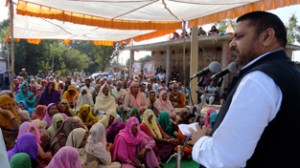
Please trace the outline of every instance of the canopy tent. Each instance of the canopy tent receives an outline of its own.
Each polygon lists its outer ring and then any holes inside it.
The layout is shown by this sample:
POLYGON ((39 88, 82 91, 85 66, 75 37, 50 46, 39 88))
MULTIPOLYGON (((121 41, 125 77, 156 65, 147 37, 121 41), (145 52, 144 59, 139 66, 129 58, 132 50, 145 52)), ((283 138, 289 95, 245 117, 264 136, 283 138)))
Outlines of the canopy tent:
POLYGON ((93 41, 97 45, 113 46, 116 41, 125 41, 129 42, 131 37, 135 37, 134 40, 136 41, 140 41, 140 36, 146 35, 152 35, 156 34, 160 36, 164 34, 173 32, 174 30, 165 31, 147 30, 125 30, 109 29, 92 26, 81 25, 77 24, 50 19, 39 18, 19 15, 14 15, 14 24, 13 28, 14 33, 14 37, 18 39, 31 39, 30 43, 38 44, 40 41, 40 39, 67 39, 66 44, 71 40, 86 40, 93 41))

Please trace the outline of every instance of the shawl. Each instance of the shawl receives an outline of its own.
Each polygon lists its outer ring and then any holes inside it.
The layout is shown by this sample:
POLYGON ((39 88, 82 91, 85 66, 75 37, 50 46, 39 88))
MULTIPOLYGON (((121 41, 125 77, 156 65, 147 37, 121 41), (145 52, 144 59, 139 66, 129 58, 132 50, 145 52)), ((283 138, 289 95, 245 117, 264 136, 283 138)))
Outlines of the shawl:
MULTIPOLYGON (((49 128, 51 126, 52 122, 53 115, 52 117, 49 113, 50 108, 55 105, 56 107, 56 104, 52 103, 50 103, 47 108, 45 117, 42 119, 47 122, 47 128, 49 128)), ((63 116, 65 120, 68 116, 66 114, 62 113, 59 113, 63 115, 63 116)))
POLYGON ((63 115, 60 113, 58 113, 54 115, 52 120, 52 124, 51 125, 47 130, 49 133, 51 140, 53 140, 53 138, 59 128, 57 127, 57 123, 61 121, 62 123, 64 120, 63 115))
POLYGON ((39 104, 44 105, 49 105, 51 103, 58 103, 60 100, 60 96, 61 96, 59 92, 56 90, 55 89, 55 84, 52 82, 48 82, 46 85, 44 90, 40 97, 39 104), (51 84, 53 88, 52 89, 50 92, 51 93, 48 93, 49 87, 51 84))
POLYGON ((129 117, 130 117, 134 116, 137 117, 138 121, 141 122, 140 113, 137 108, 133 108, 130 110, 129 117), (136 115, 137 116, 135 116, 135 115, 136 115))
POLYGON ((66 146, 68 146, 76 148, 80 156, 81 164, 83 165, 86 161, 86 152, 83 146, 82 148, 81 146, 84 140, 85 142, 88 134, 88 131, 85 129, 81 128, 77 128, 73 130, 69 135, 66 142, 66 146))
POLYGON ((144 106, 145 106, 146 109, 147 106, 147 102, 145 94, 141 92, 138 90, 137 96, 135 98, 134 96, 131 92, 132 87, 134 87, 139 86, 137 82, 132 82, 129 88, 128 92, 127 96, 128 95, 130 100, 130 104, 129 104, 131 108, 134 107, 138 108, 144 106))
POLYGON ((36 139, 36 143, 37 141, 40 145, 41 144, 40 135, 40 133, 36 126, 31 122, 25 121, 27 122, 23 122, 21 125, 20 124, 19 131, 17 139, 21 138, 19 137, 26 133, 30 133, 34 135, 35 135, 36 139))
POLYGON ((156 138, 162 139, 162 135, 157 122, 156 123, 156 118, 152 110, 148 109, 144 112, 143 117, 142 123, 143 123, 148 127, 151 132, 153 137, 158 137, 156 138), (150 116, 153 116, 151 120, 151 123, 148 121, 150 116))
POLYGON ((168 113, 169 112, 163 111, 162 111, 157 119, 157 121, 160 125, 163 130, 169 135, 172 135, 172 129, 171 124, 170 117, 168 113))
POLYGON ((75 86, 74 85, 70 85, 70 87, 69 85, 67 91, 65 91, 62 97, 64 99, 68 100, 69 104, 74 105, 76 103, 77 103, 78 96, 78 92, 75 86), (72 90, 76 93, 74 95, 70 95, 69 91, 72 90))
POLYGON ((167 97, 167 100, 163 100, 162 97, 165 94, 167 94, 167 92, 163 90, 164 91, 161 91, 159 95, 159 99, 156 99, 156 100, 154 104, 155 108, 156 107, 159 112, 163 111, 167 111, 171 117, 171 114, 173 114, 174 108, 171 103, 169 99, 167 97))
POLYGON ((87 153, 92 155, 99 159, 111 160, 112 159, 107 157, 111 155, 108 155, 108 153, 106 149, 107 144, 106 137, 106 131, 104 126, 100 123, 95 123, 90 130, 90 134, 88 138, 87 143, 85 147, 85 149, 87 153))
POLYGON ((106 129, 109 125, 109 120, 110 116, 113 116, 114 117, 114 121, 116 121, 116 117, 117 115, 115 111, 108 111, 104 117, 98 121, 98 122, 103 124, 106 129))
POLYGON ((111 143, 113 143, 116 135, 120 132, 119 131, 125 128, 125 123, 120 121, 117 121, 113 123, 107 128, 107 141, 111 143))
POLYGON ((101 87, 101 88, 97 97, 96 98, 95 107, 95 111, 100 110, 102 110, 106 112, 111 111, 116 111, 117 107, 115 100, 115 98, 110 94, 107 95, 107 96, 103 93, 103 89, 109 85, 105 84, 101 87))
POLYGON ((84 128, 84 126, 79 119, 73 118, 74 117, 69 117, 63 122, 61 126, 57 131, 53 139, 53 141, 50 147, 52 154, 55 154, 61 147, 65 146, 66 142, 67 139, 71 131, 76 128, 84 128))
POLYGON ((90 94, 86 89, 82 89, 86 91, 86 95, 85 93, 83 96, 82 91, 79 93, 79 95, 77 103, 77 109, 80 109, 78 108, 85 104, 87 104, 91 106, 95 105, 94 104, 92 96, 91 92, 90 94))
POLYGON ((19 137, 14 147, 14 148, 9 151, 8 152, 8 156, 9 160, 16 154, 21 152, 25 153, 29 155, 31 159, 38 160, 38 143, 35 136, 33 134, 29 133, 25 133, 19 137))
MULTIPOLYGON (((12 99, 7 95, 1 95, 0 98, 0 106, 7 105, 8 105, 11 112, 17 119, 21 124, 21 120, 19 115, 14 106, 14 103, 12 99)), ((12 130, 14 127, 11 122, 9 118, 1 113, 0 114, 0 125, 2 129, 12 130)))
POLYGON ((216 121, 218 114, 219 113, 214 112, 210 114, 210 128, 213 128, 214 124, 216 121))
POLYGON ((80 161, 80 157, 78 152, 75 148, 67 146, 63 147, 54 155, 54 156, 48 165, 47 168, 82 168, 82 166, 80 161))
POLYGON ((16 154, 11 158, 10 163, 10 167, 13 168, 32 168, 31 160, 29 155, 25 153, 20 153, 16 154))
POLYGON ((91 105, 85 104, 81 106, 80 106, 79 110, 77 114, 77 116, 81 119, 83 123, 87 123, 91 121, 93 121, 97 122, 98 120, 99 119, 92 114, 92 110, 90 106, 91 105), (83 114, 85 111, 87 114, 87 115, 84 119, 83 114))
POLYGON ((59 111, 62 113, 66 114, 68 116, 75 116, 72 114, 72 110, 68 101, 69 100, 63 99, 62 98, 59 104, 59 111), (66 109, 63 111, 61 106, 64 104, 67 105, 66 109))
POLYGON ((43 105, 37 105, 32 115, 32 120, 38 119, 43 120, 43 119, 45 116, 47 108, 47 106, 43 105))

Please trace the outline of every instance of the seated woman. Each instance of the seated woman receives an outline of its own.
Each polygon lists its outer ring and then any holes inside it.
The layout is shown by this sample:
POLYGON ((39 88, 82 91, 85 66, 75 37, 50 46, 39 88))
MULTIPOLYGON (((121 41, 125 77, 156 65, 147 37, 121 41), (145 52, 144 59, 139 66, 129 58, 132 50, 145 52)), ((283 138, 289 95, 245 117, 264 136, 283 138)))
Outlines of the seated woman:
POLYGON ((74 113, 76 112, 73 113, 73 111, 70 107, 68 100, 64 99, 62 99, 58 105, 58 109, 60 113, 63 113, 70 117, 72 116, 76 116, 75 115, 74 113))
POLYGON ((31 160, 32 166, 32 168, 37 168, 39 167, 38 160, 38 143, 36 138, 33 134, 29 133, 25 133, 19 137, 15 145, 12 149, 8 151, 8 156, 9 160, 16 154, 21 153, 25 153, 29 155, 31 160))
POLYGON ((205 123, 204 123, 206 128, 211 128, 210 125, 210 115, 215 112, 216 112, 216 109, 212 107, 210 108, 208 108, 206 112, 205 123))
POLYGON ((30 113, 30 117, 32 115, 34 108, 34 106, 36 102, 35 95, 31 92, 29 90, 28 85, 25 81, 22 85, 21 83, 20 90, 20 94, 19 92, 16 96, 16 100, 17 102, 24 101, 27 103, 28 107, 28 112, 30 113))
POLYGON ((18 105, 19 107, 18 112, 22 122, 29 121, 31 120, 30 115, 28 111, 28 106, 26 102, 24 101, 20 101, 19 103, 18 101, 18 105))
POLYGON ((117 109, 117 105, 115 101, 115 98, 110 94, 109 90, 109 86, 107 84, 103 84, 105 85, 102 85, 97 97, 96 96, 96 100, 94 110, 99 118, 101 118, 109 111, 116 111, 117 109))
POLYGON ((53 82, 48 82, 45 87, 45 88, 40 97, 38 104, 42 105, 46 105, 47 106, 51 103, 55 103, 55 104, 59 103, 61 95, 59 91, 55 90, 55 83, 53 82))
POLYGON ((62 97, 64 99, 68 100, 68 102, 70 105, 70 106, 72 109, 76 107, 76 105, 78 98, 78 92, 76 88, 76 86, 72 85, 68 86, 68 87, 67 91, 65 91, 62 97))
POLYGON ((81 165, 85 165, 84 164, 86 160, 86 152, 84 148, 86 144, 88 135, 89 135, 87 130, 82 128, 75 128, 69 135, 66 144, 66 146, 74 147, 78 152, 80 156, 81 164, 81 165))
POLYGON ((92 126, 92 127, 90 131, 90 135, 89 135, 85 149, 87 153, 87 157, 85 166, 88 167, 121 167, 120 163, 115 162, 111 162, 111 159, 110 148, 107 144, 106 137, 106 132, 104 127, 101 123, 97 123, 92 126))
POLYGON ((80 161, 80 157, 78 152, 75 148, 67 146, 64 146, 56 153, 51 161, 48 165, 47 168, 82 168, 81 162, 80 161))
POLYGON ((129 88, 128 92, 125 97, 124 104, 124 111, 125 109, 128 113, 132 108, 137 108, 142 115, 145 110, 146 110, 148 106, 145 94, 139 91, 139 86, 137 82, 132 82, 129 88))
POLYGON ((175 120, 176 116, 176 111, 169 99, 168 96, 167 91, 164 90, 160 92, 159 97, 155 102, 154 105, 159 112, 163 111, 167 111, 168 112, 171 119, 174 120, 175 120))
MULTIPOLYGON (((46 114, 43 120, 47 122, 47 128, 49 128, 50 127, 52 123, 52 119, 55 114, 59 113, 58 109, 56 104, 52 103, 48 105, 46 112, 46 114)), ((62 113, 59 114, 63 115, 64 118, 68 118, 66 117, 68 116, 62 113)))
POLYGON ((173 131, 170 118, 169 115, 169 113, 165 111, 162 111, 157 119, 157 121, 161 127, 164 132, 166 132, 169 136, 173 136, 173 131))
POLYGON ((77 116, 81 119, 84 124, 88 129, 92 127, 91 126, 95 124, 99 119, 93 115, 92 110, 90 106, 91 105, 85 104, 81 106, 80 107, 78 113, 77 111, 77 116))
POLYGON ((58 130, 53 139, 52 143, 50 147, 50 150, 53 156, 61 147, 65 146, 67 139, 70 133, 73 129, 80 128, 85 128, 83 124, 82 124, 80 120, 73 117, 69 117, 63 122, 61 126, 58 130))
POLYGON ((92 94, 87 91, 87 89, 83 88, 79 94, 78 100, 77 102, 76 109, 79 110, 79 109, 82 105, 87 104, 93 108, 94 107, 94 103, 92 98, 92 94))
POLYGON ((148 109, 144 112, 143 120, 140 126, 141 130, 154 139, 156 143, 156 148, 155 148, 158 155, 162 161, 166 160, 173 152, 173 149, 176 144, 177 144, 177 140, 173 138, 163 131, 163 130, 160 126, 156 121, 156 118, 152 110, 148 109))
POLYGON ((137 118, 136 117, 132 117, 130 118, 129 118, 124 129, 120 131, 118 135, 116 136, 114 144, 111 151, 113 152, 112 155, 112 160, 115 161, 119 161, 122 165, 122 167, 142 167, 142 163, 146 164, 147 167, 152 168, 160 168, 160 165, 158 160, 154 153, 153 148, 155 144, 154 140, 148 136, 143 132, 139 129, 139 122, 137 118))
POLYGON ((2 132, 5 144, 7 150, 11 149, 14 145, 18 134, 19 125, 21 124, 21 120, 19 115, 14 105, 15 105, 12 99, 7 95, 1 95, 0 98, 0 127, 2 130, 2 132))
POLYGON ((129 114, 129 117, 132 117, 133 116, 137 118, 140 124, 141 121, 140 114, 137 108, 132 108, 129 114))
POLYGON ((46 114, 47 106, 43 105, 37 105, 34 111, 33 112, 31 119, 33 120, 38 119, 43 120, 43 119, 46 114))
POLYGON ((113 122, 106 130, 107 134, 107 140, 108 144, 113 144, 114 142, 115 137, 120 131, 121 130, 125 128, 125 123, 121 121, 115 121, 117 122, 113 122))
POLYGON ((31 160, 29 155, 25 153, 20 153, 16 154, 11 158, 10 163, 10 168, 32 168, 32 165, 31 160))
POLYGON ((50 140, 53 141, 54 136, 58 130, 61 126, 64 120, 64 118, 62 114, 60 113, 58 113, 54 115, 52 119, 52 123, 50 127, 46 130, 48 131, 50 136, 50 140))
POLYGON ((19 132, 18 134, 17 141, 23 134, 28 133, 30 133, 36 136, 36 141, 38 144, 38 160, 41 164, 39 165, 47 164, 51 160, 52 156, 50 152, 44 152, 44 151, 40 144, 42 143, 40 137, 40 133, 36 126, 33 123, 29 122, 25 122, 21 124, 19 128, 19 132))
POLYGON ((117 115, 115 111, 108 111, 104 117, 98 121, 99 123, 103 124, 106 129, 112 124, 116 121, 116 119, 117 115))

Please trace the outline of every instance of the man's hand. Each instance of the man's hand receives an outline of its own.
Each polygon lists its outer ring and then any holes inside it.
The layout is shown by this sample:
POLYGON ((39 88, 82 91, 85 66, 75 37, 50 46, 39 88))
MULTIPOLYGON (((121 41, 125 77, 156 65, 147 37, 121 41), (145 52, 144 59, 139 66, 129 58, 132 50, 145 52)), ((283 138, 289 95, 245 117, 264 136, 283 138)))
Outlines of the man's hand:
POLYGON ((190 143, 188 143, 194 145, 198 140, 199 139, 204 136, 206 135, 206 130, 205 128, 201 129, 198 124, 197 126, 196 124, 196 130, 195 130, 191 128, 189 128, 189 130, 191 133, 192 134, 190 143))

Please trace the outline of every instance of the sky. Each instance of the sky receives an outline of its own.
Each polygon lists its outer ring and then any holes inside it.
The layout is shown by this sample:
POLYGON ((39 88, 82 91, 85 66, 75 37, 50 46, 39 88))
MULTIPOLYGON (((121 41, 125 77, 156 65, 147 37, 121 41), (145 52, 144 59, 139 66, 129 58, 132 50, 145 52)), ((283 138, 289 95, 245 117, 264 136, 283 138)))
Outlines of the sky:
MULTIPOLYGON (((298 25, 300 25, 300 5, 294 5, 292 6, 285 7, 281 8, 278 8, 274 10, 270 11, 271 12, 279 16, 280 18, 284 23, 285 24, 287 24, 289 18, 294 14, 295 14, 298 20, 298 25)), ((5 0, 0 0, 0 22, 5 19, 8 18, 8 9, 9 8, 5 7, 5 0)), ((136 42, 132 44, 134 45, 144 44, 155 43, 160 41, 164 41, 168 40, 168 36, 164 36, 162 37, 153 39, 140 42, 136 42)), ((119 63, 124 64, 126 63, 126 61, 129 57, 129 51, 127 50, 122 50, 119 57, 119 63)), ((142 57, 149 55, 151 55, 151 52, 147 51, 148 52, 142 51, 138 51, 140 52, 135 52, 135 58, 136 60, 142 57)), ((293 59, 300 62, 300 51, 293 53, 293 59)), ((203 27, 205 31, 209 31, 211 24, 207 24, 209 25, 204 25, 203 27)))

